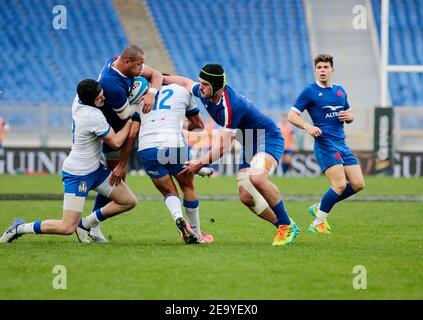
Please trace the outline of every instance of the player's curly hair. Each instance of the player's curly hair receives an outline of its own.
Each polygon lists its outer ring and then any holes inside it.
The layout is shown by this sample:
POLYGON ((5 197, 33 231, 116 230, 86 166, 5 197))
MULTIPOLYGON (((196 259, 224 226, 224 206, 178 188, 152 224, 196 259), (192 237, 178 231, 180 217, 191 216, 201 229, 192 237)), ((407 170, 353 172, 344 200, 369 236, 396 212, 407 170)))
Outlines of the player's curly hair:
POLYGON ((328 54, 319 54, 319 55, 315 57, 314 62, 314 66, 316 66, 319 62, 330 63, 331 67, 333 67, 333 56, 332 56, 328 54))
POLYGON ((78 83, 77 89, 77 93, 80 101, 84 104, 86 105, 95 106, 94 102, 100 93, 102 89, 102 88, 99 82, 95 80, 91 79, 84 79, 78 83))

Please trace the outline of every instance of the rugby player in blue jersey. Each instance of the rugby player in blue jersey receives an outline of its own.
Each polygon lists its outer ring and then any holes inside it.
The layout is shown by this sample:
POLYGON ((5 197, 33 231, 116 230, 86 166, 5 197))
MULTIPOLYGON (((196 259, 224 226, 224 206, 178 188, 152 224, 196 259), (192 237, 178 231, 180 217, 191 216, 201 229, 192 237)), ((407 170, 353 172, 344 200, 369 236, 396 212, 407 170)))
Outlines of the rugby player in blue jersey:
MULTIPOLYGON (((133 114, 138 115, 137 111, 142 105, 142 112, 146 113, 150 112, 155 102, 157 92, 161 88, 163 77, 159 71, 145 64, 144 65, 145 56, 144 51, 135 45, 131 45, 123 50, 119 56, 111 58, 104 66, 100 73, 98 80, 104 90, 105 99, 105 104, 102 111, 107 121, 116 132, 120 131, 128 120, 133 114), (151 85, 147 93, 139 98, 140 103, 129 104, 128 97, 134 83, 134 77, 142 76, 150 81, 151 85)), ((125 146, 129 141, 125 141, 124 145, 120 149, 115 149, 103 143, 103 152, 107 167, 111 170, 115 169, 119 162, 121 150, 126 150, 125 146)), ((101 231, 98 224, 89 230, 83 230, 82 222, 76 232, 82 234, 87 231, 91 239, 95 242, 107 242, 107 240, 101 231)), ((95 212, 106 205, 111 200, 101 194, 98 194, 94 205, 93 212, 95 212)), ((136 129, 132 128, 131 129, 128 139, 137 134, 136 129)), ((138 116, 134 121, 140 121, 138 116)), ((78 239, 82 239, 81 234, 78 239)))
POLYGON ((342 86, 332 83, 333 67, 333 57, 327 54, 320 54, 314 60, 316 81, 305 88, 298 97, 288 115, 288 120, 297 127, 303 129, 314 138, 314 151, 315 157, 321 168, 330 181, 331 186, 323 196, 320 202, 313 205, 308 209, 314 219, 307 231, 311 233, 331 233, 331 228, 327 221, 327 217, 335 204, 347 198, 363 189, 365 184, 361 168, 358 161, 346 143, 346 136, 344 130, 344 123, 351 123, 354 119, 345 91, 342 86), (300 116, 303 110, 307 110, 314 124, 306 123, 300 116))
POLYGON ((224 69, 218 64, 207 64, 200 71, 199 78, 200 82, 196 83, 190 79, 178 76, 168 76, 164 77, 164 83, 176 83, 186 88, 201 100, 210 115, 218 125, 222 127, 219 131, 219 146, 213 146, 208 152, 198 159, 189 161, 186 167, 182 172, 196 173, 203 167, 218 160, 226 150, 230 150, 235 138, 242 144, 241 159, 237 176, 240 200, 245 205, 254 213, 275 225, 278 230, 272 245, 286 245, 293 242, 299 230, 294 221, 288 217, 287 213, 278 188, 270 181, 269 177, 277 166, 284 150, 284 141, 280 131, 274 122, 257 109, 247 98, 235 92, 226 83, 224 69))

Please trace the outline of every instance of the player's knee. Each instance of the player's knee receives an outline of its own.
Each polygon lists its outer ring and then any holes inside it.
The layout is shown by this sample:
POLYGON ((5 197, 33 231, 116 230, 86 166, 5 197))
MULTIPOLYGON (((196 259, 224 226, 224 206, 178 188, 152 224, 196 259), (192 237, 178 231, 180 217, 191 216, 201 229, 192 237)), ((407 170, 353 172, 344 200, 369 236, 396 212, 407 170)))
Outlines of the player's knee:
POLYGON ((240 192, 239 197, 240 201, 246 206, 248 207, 252 207, 254 204, 252 196, 247 192, 245 190, 244 192, 240 192))
POLYGON ((351 186, 355 192, 359 192, 365 188, 365 183, 363 179, 362 181, 361 181, 357 183, 351 184, 351 186))
POLYGON ((338 194, 342 194, 346 187, 346 182, 342 183, 342 182, 338 183, 337 183, 333 185, 332 186, 333 190, 338 194))
POLYGON ((249 175, 249 177, 250 181, 257 190, 260 190, 263 185, 266 181, 267 177, 265 175, 261 174, 251 174, 253 175, 249 175))
POLYGON ((138 200, 135 195, 132 194, 128 199, 127 203, 128 209, 132 209, 133 208, 138 204, 138 200))

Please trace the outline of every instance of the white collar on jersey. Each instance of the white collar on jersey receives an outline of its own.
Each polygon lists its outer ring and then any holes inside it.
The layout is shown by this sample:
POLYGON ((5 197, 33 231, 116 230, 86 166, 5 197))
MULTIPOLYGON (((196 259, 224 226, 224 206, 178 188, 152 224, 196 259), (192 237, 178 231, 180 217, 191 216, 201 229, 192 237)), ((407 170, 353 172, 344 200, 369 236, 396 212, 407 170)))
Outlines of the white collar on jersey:
POLYGON ((110 63, 110 66, 111 68, 122 76, 126 78, 128 77, 123 74, 117 69, 113 66, 113 64, 117 59, 116 60, 110 63))
POLYGON ((324 88, 332 88, 333 87, 333 83, 328 87, 323 86, 318 82, 320 81, 315 81, 315 82, 319 87, 324 88))

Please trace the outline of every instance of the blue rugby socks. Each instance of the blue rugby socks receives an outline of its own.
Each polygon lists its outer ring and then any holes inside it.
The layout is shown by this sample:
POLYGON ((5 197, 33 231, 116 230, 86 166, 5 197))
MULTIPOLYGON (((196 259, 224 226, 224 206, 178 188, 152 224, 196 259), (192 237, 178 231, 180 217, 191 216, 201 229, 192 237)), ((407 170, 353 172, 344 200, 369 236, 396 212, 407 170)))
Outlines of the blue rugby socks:
POLYGON ((289 225, 290 223, 290 221, 282 200, 278 203, 278 204, 272 207, 271 208, 275 214, 277 218, 277 225, 289 225))

